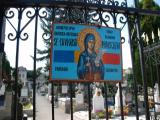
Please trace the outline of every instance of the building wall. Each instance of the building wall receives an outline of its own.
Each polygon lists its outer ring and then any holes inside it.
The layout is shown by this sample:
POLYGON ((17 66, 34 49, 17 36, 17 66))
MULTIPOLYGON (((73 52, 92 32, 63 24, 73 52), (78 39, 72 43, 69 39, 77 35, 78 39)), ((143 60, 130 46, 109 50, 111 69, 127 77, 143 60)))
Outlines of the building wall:
POLYGON ((25 86, 27 85, 27 69, 26 68, 21 66, 21 67, 18 68, 18 76, 20 81, 21 79, 21 81, 24 87, 25 86))

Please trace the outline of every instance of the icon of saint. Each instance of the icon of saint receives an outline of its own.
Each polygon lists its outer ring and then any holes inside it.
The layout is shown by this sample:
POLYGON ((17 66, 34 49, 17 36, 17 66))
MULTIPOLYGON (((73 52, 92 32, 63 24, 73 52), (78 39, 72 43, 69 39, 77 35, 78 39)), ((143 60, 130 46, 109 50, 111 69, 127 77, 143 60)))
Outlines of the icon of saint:
POLYGON ((95 48, 96 40, 97 42, 95 35, 91 33, 88 33, 84 38, 84 49, 80 54, 77 66, 77 74, 79 79, 87 80, 92 81, 103 80, 104 78, 104 67, 103 63, 101 59, 101 54, 97 53, 95 48))

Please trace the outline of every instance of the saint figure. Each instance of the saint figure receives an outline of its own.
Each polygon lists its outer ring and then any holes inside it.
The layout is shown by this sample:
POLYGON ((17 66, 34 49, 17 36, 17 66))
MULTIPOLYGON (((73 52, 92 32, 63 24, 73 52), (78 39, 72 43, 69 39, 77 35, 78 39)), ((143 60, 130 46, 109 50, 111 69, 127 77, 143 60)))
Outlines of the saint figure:
POLYGON ((77 74, 79 79, 88 80, 92 80, 94 81, 99 80, 103 80, 104 78, 104 67, 101 59, 101 55, 96 53, 95 48, 95 41, 96 43, 95 36, 93 34, 89 33, 87 34, 86 35, 84 41, 84 51, 81 52, 79 58, 77 68, 77 74))

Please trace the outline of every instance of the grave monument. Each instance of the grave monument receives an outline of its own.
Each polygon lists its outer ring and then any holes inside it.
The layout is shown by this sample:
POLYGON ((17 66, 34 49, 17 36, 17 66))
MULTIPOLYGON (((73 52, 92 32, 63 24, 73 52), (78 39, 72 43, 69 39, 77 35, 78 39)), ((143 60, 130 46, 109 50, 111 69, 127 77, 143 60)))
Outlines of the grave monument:
MULTIPOLYGON (((160 103, 159 92, 159 87, 157 83, 156 83, 154 87, 155 91, 154 92, 154 97, 155 103, 160 103)), ((155 110, 156 112, 160 112, 160 105, 155 104, 155 110)))
POLYGON ((105 107, 104 106, 104 97, 102 95, 101 89, 100 88, 96 88, 95 93, 93 96, 93 108, 92 112, 95 113, 98 111, 103 111, 105 107))
MULTIPOLYGON (((120 107, 121 109, 120 100, 120 94, 119 85, 115 96, 115 107, 114 114, 117 115, 121 114, 121 110, 120 107)), ((122 96, 123 106, 125 106, 126 105, 125 100, 125 96, 122 90, 122 96)))

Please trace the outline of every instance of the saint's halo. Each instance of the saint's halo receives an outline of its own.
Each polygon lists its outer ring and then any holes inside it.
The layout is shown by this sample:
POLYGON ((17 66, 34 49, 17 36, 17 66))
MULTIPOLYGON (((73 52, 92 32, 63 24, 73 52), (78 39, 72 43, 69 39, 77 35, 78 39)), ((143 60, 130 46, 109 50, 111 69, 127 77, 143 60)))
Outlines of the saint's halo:
POLYGON ((101 40, 99 33, 97 32, 95 28, 85 28, 83 29, 79 32, 77 40, 78 44, 78 45, 80 48, 81 53, 83 50, 84 52, 85 47, 84 44, 84 40, 87 34, 89 33, 94 35, 95 37, 95 51, 98 52, 98 50, 101 46, 102 43, 101 40))

